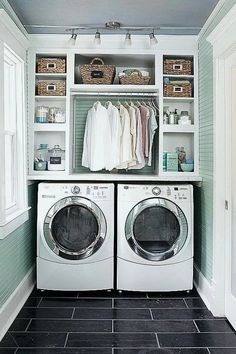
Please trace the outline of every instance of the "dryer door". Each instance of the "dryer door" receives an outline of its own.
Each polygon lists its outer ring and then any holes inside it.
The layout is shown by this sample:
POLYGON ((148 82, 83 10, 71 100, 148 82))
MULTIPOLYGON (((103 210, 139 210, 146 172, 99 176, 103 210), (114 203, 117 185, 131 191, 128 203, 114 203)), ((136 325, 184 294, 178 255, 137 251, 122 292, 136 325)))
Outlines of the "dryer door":
POLYGON ((51 207, 46 216, 44 222, 44 237, 48 245, 52 251, 61 257, 67 259, 72 259, 76 260, 86 258, 95 253, 102 245, 106 236, 106 221, 103 213, 97 205, 89 199, 81 197, 72 196, 60 200, 51 207))
POLYGON ((175 203, 163 198, 150 198, 138 203, 130 212, 126 220, 125 229, 126 238, 133 251, 141 257, 153 261, 162 261, 172 257, 178 253, 184 245, 187 239, 188 233, 188 227, 186 218, 182 210, 175 203))

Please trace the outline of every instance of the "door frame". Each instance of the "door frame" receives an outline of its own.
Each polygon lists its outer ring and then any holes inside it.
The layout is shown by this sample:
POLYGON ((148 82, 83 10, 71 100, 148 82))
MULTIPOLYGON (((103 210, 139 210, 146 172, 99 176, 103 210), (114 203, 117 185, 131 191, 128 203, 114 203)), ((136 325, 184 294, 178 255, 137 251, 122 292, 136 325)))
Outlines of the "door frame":
POLYGON ((229 232, 228 217, 229 212, 225 208, 225 200, 229 200, 229 190, 226 185, 226 181, 229 181, 229 172, 226 168, 227 164, 225 158, 227 153, 226 149, 230 149, 229 140, 230 132, 229 128, 230 124, 229 116, 227 113, 230 105, 228 91, 230 87, 230 79, 228 73, 230 69, 230 64, 228 59, 236 52, 236 40, 235 36, 236 30, 236 6, 235 4, 206 39, 213 45, 213 102, 214 106, 213 110, 214 142, 213 170, 214 174, 213 189, 213 266, 212 289, 212 299, 211 310, 215 316, 225 316, 225 282, 226 278, 225 274, 226 250, 225 246, 229 232))

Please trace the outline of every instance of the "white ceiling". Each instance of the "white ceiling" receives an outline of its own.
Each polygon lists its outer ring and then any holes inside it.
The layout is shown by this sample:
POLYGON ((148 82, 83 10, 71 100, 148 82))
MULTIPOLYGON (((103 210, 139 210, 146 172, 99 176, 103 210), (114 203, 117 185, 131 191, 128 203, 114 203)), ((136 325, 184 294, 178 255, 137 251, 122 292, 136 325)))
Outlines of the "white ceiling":
POLYGON ((29 33, 65 33, 65 27, 89 25, 101 27, 108 21, 119 21, 124 27, 137 26, 164 27, 157 33, 164 34, 197 34, 207 19, 219 0, 8 0, 8 1, 29 33), (45 27, 47 26, 59 26, 57 27, 45 27), (33 27, 38 25, 43 27, 33 27))

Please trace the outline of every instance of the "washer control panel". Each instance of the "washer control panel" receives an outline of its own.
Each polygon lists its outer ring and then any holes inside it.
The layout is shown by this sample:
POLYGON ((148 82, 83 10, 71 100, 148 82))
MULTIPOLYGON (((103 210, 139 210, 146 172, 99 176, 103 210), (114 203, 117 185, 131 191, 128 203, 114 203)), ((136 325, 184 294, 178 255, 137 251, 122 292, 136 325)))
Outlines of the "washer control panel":
POLYGON ((80 192, 80 187, 76 185, 72 187, 71 190, 72 194, 78 195, 80 192))
POLYGON ((161 193, 161 189, 158 187, 156 186, 152 188, 152 193, 156 196, 160 195, 161 193))
POLYGON ((191 197, 191 189, 189 185, 179 184, 181 185, 164 185, 160 184, 158 185, 147 185, 124 185, 120 186, 118 191, 120 196, 123 200, 128 200, 132 201, 140 198, 148 198, 153 197, 170 199, 174 201, 188 201, 191 197))

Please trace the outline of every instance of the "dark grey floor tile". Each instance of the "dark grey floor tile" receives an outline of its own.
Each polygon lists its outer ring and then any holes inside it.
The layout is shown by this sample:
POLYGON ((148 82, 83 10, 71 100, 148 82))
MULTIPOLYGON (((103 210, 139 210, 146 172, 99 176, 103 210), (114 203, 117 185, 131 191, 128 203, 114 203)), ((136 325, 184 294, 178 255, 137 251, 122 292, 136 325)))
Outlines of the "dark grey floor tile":
MULTIPOLYGON (((22 349, 18 349, 17 354, 112 354, 112 349, 110 348, 72 348, 74 349, 68 348, 27 348, 20 348, 22 349)), ((0 354, 6 354, 1 352, 0 352, 0 354)))
POLYGON ((43 291, 35 288, 32 292, 30 296, 31 297, 70 297, 77 298, 78 294, 78 292, 76 291, 51 291, 47 290, 43 291))
POLYGON ((234 332, 232 328, 226 320, 213 319, 211 320, 197 320, 195 321, 197 325, 200 332, 234 332))
POLYGON ((212 314, 209 310, 205 309, 151 309, 154 319, 161 319, 166 320, 171 319, 175 319, 179 320, 184 319, 210 319, 214 318, 212 314))
POLYGON ((104 308, 108 308, 112 306, 112 300, 110 299, 101 299, 93 298, 95 299, 87 298, 74 299, 72 298, 44 298, 41 302, 39 306, 40 307, 87 307, 104 308))
POLYGON ((148 297, 153 298, 158 298, 162 297, 167 298, 178 298, 195 297, 199 297, 199 295, 197 292, 195 288, 193 290, 187 291, 182 291, 164 292, 154 292, 148 293, 148 297))
POLYGON ((236 348, 223 348, 225 349, 219 348, 210 348, 210 353, 213 354, 236 354, 236 348))
POLYGON ((9 329, 10 333, 12 331, 25 331, 30 321, 30 319, 22 319, 16 318, 13 323, 9 329))
POLYGON ((29 327, 27 331, 46 332, 112 332, 112 321, 106 320, 60 320, 48 320, 42 319, 44 320, 32 320, 29 327))
POLYGON ((114 307, 119 308, 186 308, 186 306, 183 300, 184 299, 115 299, 114 302, 114 307))
POLYGON ((18 345, 20 347, 62 347, 64 346, 67 334, 63 333, 42 333, 22 332, 12 332, 11 334, 15 341, 18 345))
POLYGON ((17 349, 15 348, 0 348, 0 354, 15 354, 17 349))
POLYGON ((133 349, 119 348, 121 349, 116 349, 114 350, 114 354, 209 354, 208 350, 207 349, 199 348, 194 348, 188 349, 184 348, 172 349, 160 349, 162 348, 154 349, 133 349))
POLYGON ((220 347, 224 348, 225 347, 236 347, 236 333, 187 333, 183 334, 181 333, 173 335, 171 334, 158 334, 159 343, 161 347, 220 347))
POLYGON ((29 297, 26 302, 25 301, 24 307, 37 307, 39 304, 42 298, 38 297, 29 297))
POLYGON ((82 334, 70 333, 67 342, 66 346, 69 347, 114 347, 141 348, 145 348, 156 347, 157 345, 155 334, 149 334, 151 333, 146 334, 120 333, 111 333, 103 334, 93 333, 89 334, 85 333, 82 334))
POLYGON ((188 308, 207 308, 205 304, 201 298, 186 298, 185 300, 187 304, 188 308))
POLYGON ((110 291, 83 291, 79 292, 78 296, 86 298, 87 297, 96 297, 101 298, 99 297, 118 298, 147 298, 147 293, 143 292, 122 291, 112 290, 110 291))
POLYGON ((90 309, 76 308, 75 311, 73 318, 78 319, 137 319, 142 320, 151 319, 151 315, 149 309, 94 309, 90 309))
POLYGON ((10 347, 14 348, 18 346, 17 345, 12 336, 8 331, 3 338, 0 343, 0 347, 10 347))
POLYGON ((180 321, 166 321, 150 320, 144 321, 130 320, 117 320, 115 321, 114 322, 114 332, 197 332, 196 326, 195 326, 194 322, 190 320, 180 321))
POLYGON ((73 309, 71 308, 22 308, 22 309, 18 315, 18 318, 49 318, 51 319, 56 318, 54 319, 61 318, 71 318, 71 317, 73 313, 73 309))

